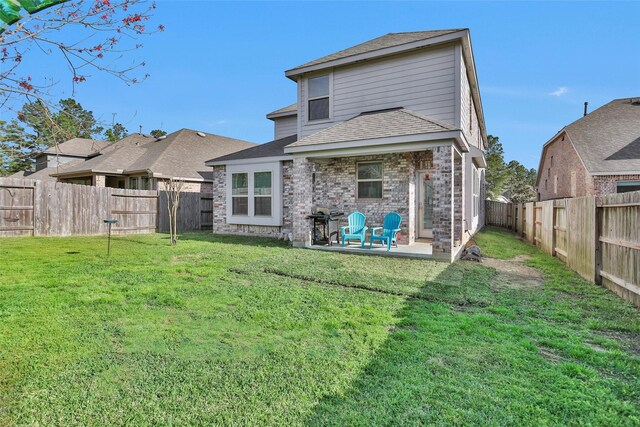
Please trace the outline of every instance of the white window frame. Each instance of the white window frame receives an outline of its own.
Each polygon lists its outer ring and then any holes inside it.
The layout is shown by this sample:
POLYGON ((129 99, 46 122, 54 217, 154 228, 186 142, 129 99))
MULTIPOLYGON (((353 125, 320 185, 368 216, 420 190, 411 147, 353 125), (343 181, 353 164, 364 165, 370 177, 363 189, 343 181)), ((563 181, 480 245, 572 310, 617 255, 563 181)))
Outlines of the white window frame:
POLYGON ((385 169, 383 160, 374 160, 368 161, 356 162, 356 200, 382 200, 384 197, 384 171, 385 169), (361 198, 359 195, 359 182, 377 182, 381 182, 381 197, 377 198, 361 198), (364 164, 372 164, 375 163, 381 163, 381 173, 382 177, 379 179, 359 179, 359 165, 364 164))
POLYGON ((282 226, 282 167, 281 162, 258 163, 241 165, 226 165, 226 218, 228 224, 253 225, 278 226, 282 226), (271 200, 271 216, 259 215, 255 215, 254 172, 271 172, 272 183, 271 200), (235 173, 248 173, 248 215, 233 215, 232 210, 232 175, 235 173))
POLYGON ((306 123, 310 124, 323 123, 331 121, 333 117, 333 72, 329 73, 326 73, 315 75, 310 76, 306 78, 305 83, 305 110, 304 119, 306 123), (309 118, 310 111, 309 106, 309 102, 316 99, 321 99, 326 97, 324 96, 310 98, 309 93, 309 80, 324 76, 328 76, 329 84, 329 91, 328 95, 329 103, 329 117, 327 118, 311 120, 309 118))

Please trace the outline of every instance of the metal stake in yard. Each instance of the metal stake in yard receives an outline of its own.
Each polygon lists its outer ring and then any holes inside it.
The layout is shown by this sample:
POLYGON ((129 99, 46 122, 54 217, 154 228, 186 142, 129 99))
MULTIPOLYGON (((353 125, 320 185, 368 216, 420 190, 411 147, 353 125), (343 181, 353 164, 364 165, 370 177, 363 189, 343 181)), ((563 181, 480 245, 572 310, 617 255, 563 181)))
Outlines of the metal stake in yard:
POLYGON ((119 221, 116 219, 106 219, 102 221, 106 224, 108 224, 108 254, 107 252, 108 258, 110 255, 110 246, 111 228, 112 224, 115 224, 119 221))

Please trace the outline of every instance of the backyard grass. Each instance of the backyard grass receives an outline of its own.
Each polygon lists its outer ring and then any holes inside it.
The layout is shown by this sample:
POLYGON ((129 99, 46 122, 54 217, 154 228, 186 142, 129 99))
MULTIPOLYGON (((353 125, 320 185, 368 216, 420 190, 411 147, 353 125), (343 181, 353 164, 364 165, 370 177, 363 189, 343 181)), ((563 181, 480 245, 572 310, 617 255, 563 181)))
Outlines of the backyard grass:
POLYGON ((430 261, 358 256, 294 249, 272 240, 192 234, 183 235, 177 247, 169 247, 167 235, 145 235, 113 238, 111 259, 106 258, 106 237, 0 239, 0 425, 363 425, 640 425, 640 311, 602 288, 585 282, 554 259, 498 229, 486 229, 475 240, 490 257, 505 259, 488 265, 463 261, 450 265, 430 261), (518 274, 503 273, 500 262, 542 275, 543 280, 518 283, 518 274), (508 259, 526 254, 521 264, 508 259))

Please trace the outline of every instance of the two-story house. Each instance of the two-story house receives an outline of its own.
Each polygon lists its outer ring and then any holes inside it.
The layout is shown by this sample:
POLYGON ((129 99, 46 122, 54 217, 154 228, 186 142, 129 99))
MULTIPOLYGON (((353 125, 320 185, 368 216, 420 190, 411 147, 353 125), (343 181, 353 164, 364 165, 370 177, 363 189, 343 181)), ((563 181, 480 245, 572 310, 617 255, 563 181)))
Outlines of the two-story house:
POLYGON ((31 179, 55 181, 55 177, 50 175, 58 171, 63 167, 68 167, 85 161, 100 154, 100 151, 104 149, 111 144, 111 142, 82 138, 74 138, 49 148, 48 148, 35 156, 35 170, 31 171, 23 171, 12 175, 11 178, 27 178, 31 179))
POLYGON ((536 182, 538 196, 538 200, 544 200, 584 196, 600 196, 609 194, 640 190, 640 98, 615 99, 587 115, 586 108, 584 116, 563 128, 543 146, 536 182))
POLYGON ((312 231, 308 217, 314 207, 335 208, 346 213, 360 211, 366 215, 368 225, 381 225, 386 213, 396 211, 403 217, 401 243, 410 245, 422 239, 431 239, 432 256, 451 260, 459 254, 464 244, 483 224, 484 179, 486 132, 471 43, 467 29, 388 34, 286 71, 285 76, 297 83, 297 102, 267 115, 275 124, 275 141, 206 162, 214 169, 214 186, 219 185, 227 190, 214 196, 219 218, 214 218, 214 232, 272 235, 291 234, 295 246, 311 246, 312 231))

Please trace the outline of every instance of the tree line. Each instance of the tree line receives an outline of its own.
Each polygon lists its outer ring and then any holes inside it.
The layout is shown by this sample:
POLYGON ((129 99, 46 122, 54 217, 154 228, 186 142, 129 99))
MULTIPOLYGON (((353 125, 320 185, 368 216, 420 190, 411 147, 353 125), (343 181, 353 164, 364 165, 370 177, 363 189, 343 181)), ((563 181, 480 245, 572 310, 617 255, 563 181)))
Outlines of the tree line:
MULTIPOLYGON (((18 172, 32 169, 37 155, 48 148, 52 147, 74 138, 84 138, 116 142, 127 136, 128 131, 123 124, 117 122, 107 127, 101 126, 92 111, 86 109, 73 98, 59 100, 54 111, 45 103, 39 100, 27 103, 16 113, 16 117, 9 121, 0 121, 0 176, 5 176, 18 172)), ((156 138, 167 134, 163 130, 155 129, 149 133, 156 138)))
POLYGON ((528 169, 517 161, 515 160, 506 163, 504 159, 504 151, 498 136, 488 135, 488 145, 485 155, 487 163, 487 167, 485 176, 487 196, 492 200, 496 200, 500 195, 504 196, 515 203, 520 203, 532 201, 536 199, 535 185, 537 172, 534 168, 528 169))

